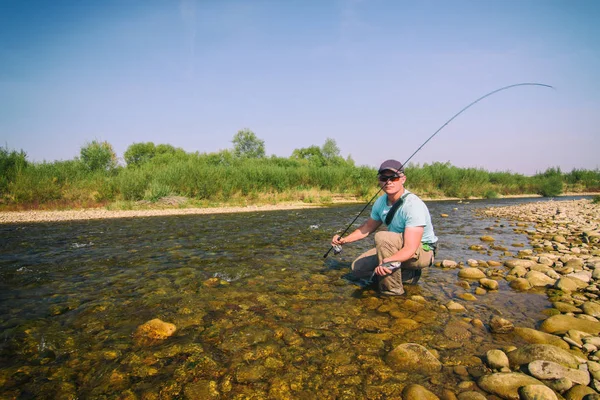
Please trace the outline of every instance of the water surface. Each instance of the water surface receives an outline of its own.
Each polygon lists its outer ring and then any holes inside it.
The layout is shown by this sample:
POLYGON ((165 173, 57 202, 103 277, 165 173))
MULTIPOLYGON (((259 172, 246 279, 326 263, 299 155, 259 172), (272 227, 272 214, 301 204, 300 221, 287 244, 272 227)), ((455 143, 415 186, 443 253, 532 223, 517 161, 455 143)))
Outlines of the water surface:
MULTIPOLYGON (((494 335, 467 322, 474 318, 487 322, 492 315, 500 315, 521 326, 534 328, 544 317, 542 310, 551 306, 543 292, 516 293, 500 280, 500 290, 480 296, 472 303, 457 297, 476 288, 476 281, 469 290, 458 284, 457 270, 427 268, 417 286, 407 287, 409 296, 424 296, 426 303, 418 303, 405 298, 380 298, 375 291, 347 278, 352 259, 373 245, 371 238, 346 246, 341 255, 323 258, 333 234, 345 227, 364 206, 354 205, 302 210, 81 221, 0 226, 0 397, 31 398, 378 398, 395 395, 407 383, 420 383, 437 392, 446 387, 454 389, 466 377, 455 374, 453 365, 482 368, 480 358, 487 350, 520 343, 514 335, 494 335), (385 355, 399 343, 416 342, 436 352, 446 367, 434 377, 394 372, 385 365, 385 355), (177 325, 177 332, 167 340, 140 343, 131 336, 138 326, 154 317, 177 325), (452 314, 441 307, 453 299, 468 307, 465 313, 452 314)), ((469 201, 428 202, 439 243, 437 259, 502 261, 521 250, 528 240, 513 223, 475 217, 474 208, 531 201, 540 199, 469 201), (493 235, 497 249, 468 250, 483 235, 493 235)))

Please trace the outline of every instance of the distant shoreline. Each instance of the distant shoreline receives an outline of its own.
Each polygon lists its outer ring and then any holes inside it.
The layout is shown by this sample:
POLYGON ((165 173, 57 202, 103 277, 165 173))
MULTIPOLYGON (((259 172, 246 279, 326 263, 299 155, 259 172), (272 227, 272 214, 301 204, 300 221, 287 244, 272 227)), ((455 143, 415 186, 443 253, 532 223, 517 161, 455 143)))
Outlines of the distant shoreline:
MULTIPOLYGON (((265 205, 237 206, 225 206, 200 208, 196 207, 184 208, 172 208, 123 210, 108 210, 104 208, 79 209, 75 210, 38 210, 16 211, 0 211, 0 225, 8 224, 73 221, 107 219, 163 216, 217 214, 286 210, 317 208, 345 204, 364 204, 364 201, 335 201, 330 204, 314 204, 297 202, 265 205)), ((422 198, 426 201, 467 201, 480 199, 440 198, 432 199, 422 198)), ((557 197, 597 195, 599 193, 566 193, 557 197)), ((542 197, 535 195, 517 195, 513 196, 504 196, 500 198, 523 198, 542 197)))

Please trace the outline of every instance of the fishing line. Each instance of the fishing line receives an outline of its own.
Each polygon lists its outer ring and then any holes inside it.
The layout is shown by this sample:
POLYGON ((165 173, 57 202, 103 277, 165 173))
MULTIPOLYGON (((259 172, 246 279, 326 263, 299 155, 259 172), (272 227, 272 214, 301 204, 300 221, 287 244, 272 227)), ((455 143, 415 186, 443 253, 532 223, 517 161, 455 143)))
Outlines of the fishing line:
MULTIPOLYGON (((546 84, 538 83, 519 83, 502 87, 486 94, 480 97, 466 106, 448 120, 425 141, 402 165, 405 166, 423 147, 445 127, 457 117, 472 106, 484 99, 501 91, 520 86, 540 86, 554 89, 554 87, 546 84)), ((385 185, 384 183, 380 188, 343 232, 338 237, 342 238, 370 204, 378 195, 385 185)), ((339 254, 341 251, 341 246, 336 246, 330 247, 323 257, 326 258, 333 248, 335 254, 339 254)))

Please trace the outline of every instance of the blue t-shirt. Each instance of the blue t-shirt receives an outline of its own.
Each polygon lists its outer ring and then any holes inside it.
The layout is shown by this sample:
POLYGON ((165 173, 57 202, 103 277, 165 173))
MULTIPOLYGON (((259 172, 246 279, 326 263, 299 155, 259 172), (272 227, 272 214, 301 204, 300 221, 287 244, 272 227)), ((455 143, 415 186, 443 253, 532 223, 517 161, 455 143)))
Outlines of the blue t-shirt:
MULTIPOLYGON (((405 189, 403 204, 397 210, 392 221, 388 227, 389 232, 403 233, 406 227, 411 227, 424 226, 424 231, 421 241, 424 243, 435 243, 439 239, 435 236, 429 211, 424 202, 417 196, 405 189)), ((371 218, 376 221, 384 222, 388 212, 392 208, 387 203, 387 193, 377 199, 374 204, 371 211, 371 218)))

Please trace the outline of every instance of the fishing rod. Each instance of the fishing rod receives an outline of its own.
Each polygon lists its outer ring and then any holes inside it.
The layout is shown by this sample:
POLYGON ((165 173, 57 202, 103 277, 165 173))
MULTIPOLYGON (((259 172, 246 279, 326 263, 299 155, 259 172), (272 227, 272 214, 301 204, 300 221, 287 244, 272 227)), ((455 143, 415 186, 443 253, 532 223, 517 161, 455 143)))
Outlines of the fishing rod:
MULTIPOLYGON (((520 86, 540 86, 554 89, 554 87, 546 84, 538 83, 519 83, 502 87, 492 91, 480 97, 466 106, 448 120, 438 129, 420 146, 417 149, 402 165, 404 166, 435 136, 445 127, 457 117, 472 106, 484 99, 501 91, 520 86)), ((376 193, 363 208, 343 232, 338 236, 339 238, 343 237, 360 216, 381 191, 385 185, 382 185, 376 193)), ((341 246, 331 246, 322 258, 326 258, 331 251, 334 250, 334 254, 339 254, 341 251, 341 246)))

